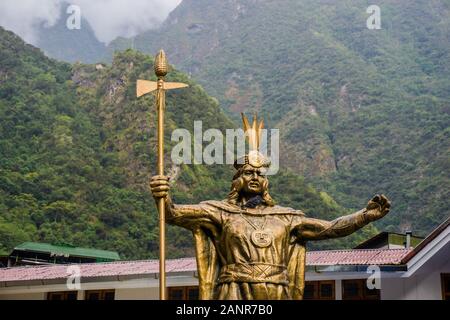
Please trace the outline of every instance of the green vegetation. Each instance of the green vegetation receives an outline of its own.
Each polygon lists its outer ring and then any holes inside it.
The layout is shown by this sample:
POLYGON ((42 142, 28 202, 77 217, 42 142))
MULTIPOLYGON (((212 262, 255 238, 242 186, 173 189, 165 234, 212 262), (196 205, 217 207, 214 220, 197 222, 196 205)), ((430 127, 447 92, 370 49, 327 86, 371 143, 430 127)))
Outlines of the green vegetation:
MULTIPOLYGON (((184 0, 160 29, 148 31, 135 38, 136 48, 153 54, 162 46, 179 69, 189 73, 213 95, 231 118, 237 120, 240 111, 259 111, 265 118, 268 127, 280 129, 282 148, 281 167, 287 167, 346 208, 361 208, 374 193, 383 192, 393 201, 392 213, 377 223, 378 228, 388 231, 404 231, 411 228, 415 234, 426 235, 449 215, 450 105, 450 41, 450 7, 448 1, 377 1, 381 11, 381 30, 370 30, 366 28, 367 7, 373 3, 363 0, 321 1, 314 0, 252 1, 184 0)), ((126 39, 121 39, 108 49, 126 46, 126 39)))
MULTIPOLYGON (((150 176, 155 173, 156 154, 155 117, 152 94, 140 99, 135 99, 135 83, 137 78, 152 79, 153 59, 149 56, 130 50, 116 54, 112 65, 100 68, 90 65, 61 63, 45 57, 41 51, 25 43, 15 35, 0 28, 0 253, 5 254, 22 242, 68 243, 80 247, 117 251, 123 259, 156 258, 158 250, 157 212, 147 186, 150 176)), ((203 88, 175 69, 167 80, 190 83, 190 88, 167 94, 167 156, 171 151, 170 132, 175 128, 186 128, 192 132, 194 120, 202 120, 204 128, 217 128, 221 130, 234 127, 233 122, 220 110, 216 100, 208 96, 203 88)), ((167 157, 167 171, 173 178, 173 197, 177 203, 196 203, 202 200, 226 198, 233 169, 229 166, 184 165, 180 167, 173 165, 167 157)), ((320 193, 302 179, 289 172, 283 172, 272 180, 272 193, 280 204, 300 208, 311 216, 329 219, 348 212, 324 193, 320 193)), ((168 232, 168 255, 173 257, 194 255, 191 235, 181 228, 169 227, 168 232)), ((368 227, 361 234, 342 242, 316 244, 316 248, 350 246, 376 230, 368 227)))

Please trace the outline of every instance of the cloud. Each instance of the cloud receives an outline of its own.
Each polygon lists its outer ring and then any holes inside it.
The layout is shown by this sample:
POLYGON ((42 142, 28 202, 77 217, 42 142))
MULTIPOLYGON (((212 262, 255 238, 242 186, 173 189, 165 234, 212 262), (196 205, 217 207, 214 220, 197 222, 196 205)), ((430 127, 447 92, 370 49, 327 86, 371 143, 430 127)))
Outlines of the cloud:
POLYGON ((59 18, 61 0, 23 0, 19 1, 15 0, 0 0, 0 25, 5 28, 14 32, 21 36, 27 42, 35 44, 38 38, 38 26, 42 24, 42 23, 47 26, 51 26, 55 24, 59 18))
POLYGON ((73 0, 69 1, 59 0, 0 0, 0 25, 17 33, 28 42, 32 43, 36 43, 38 38, 38 26, 43 23, 47 26, 53 26, 60 18, 61 6, 68 3, 80 6, 82 17, 88 21, 95 33, 98 40, 107 43, 119 36, 131 37, 143 31, 157 27, 167 16, 181 1, 181 0, 89 0, 73 0))
POLYGON ((94 30, 97 38, 103 42, 109 42, 118 36, 124 36, 129 37, 134 36, 141 32, 155 27, 161 23, 167 16, 182 0, 129 0, 125 1, 121 0, 73 0, 72 3, 80 6, 82 15, 90 24, 94 30))

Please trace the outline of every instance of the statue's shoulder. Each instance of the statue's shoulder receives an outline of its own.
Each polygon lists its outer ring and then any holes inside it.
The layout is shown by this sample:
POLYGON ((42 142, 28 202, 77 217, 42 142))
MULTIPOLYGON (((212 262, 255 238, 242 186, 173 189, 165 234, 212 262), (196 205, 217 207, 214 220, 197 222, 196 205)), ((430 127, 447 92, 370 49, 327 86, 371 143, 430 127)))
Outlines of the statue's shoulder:
POLYGON ((242 210, 241 209, 240 207, 234 204, 232 204, 225 200, 206 200, 208 201, 204 201, 200 202, 200 205, 205 208, 215 209, 219 209, 225 211, 234 213, 238 213, 242 210))
POLYGON ((265 213, 270 214, 287 214, 304 216, 305 214, 303 211, 294 209, 290 207, 284 207, 276 205, 275 206, 266 208, 264 211, 265 213))
MULTIPOLYGON (((209 201, 204 201, 199 204, 206 209, 218 209, 226 212, 233 213, 239 213, 244 212, 240 206, 230 203, 226 200, 219 201, 217 200, 207 200, 209 201)), ((261 214, 268 214, 272 215, 276 214, 287 215, 285 214, 292 215, 298 215, 302 216, 306 215, 300 210, 298 210, 288 207, 284 207, 276 205, 272 207, 267 207, 263 210, 258 213, 261 214)))

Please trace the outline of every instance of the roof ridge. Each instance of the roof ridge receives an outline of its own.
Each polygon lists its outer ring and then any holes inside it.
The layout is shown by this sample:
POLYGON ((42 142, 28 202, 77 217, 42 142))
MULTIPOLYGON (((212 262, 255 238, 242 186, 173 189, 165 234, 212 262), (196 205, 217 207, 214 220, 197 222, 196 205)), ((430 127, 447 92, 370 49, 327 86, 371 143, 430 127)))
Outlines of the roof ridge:
POLYGON ((402 248, 368 248, 366 249, 337 249, 325 250, 321 250, 307 251, 307 253, 311 253, 330 252, 342 252, 361 251, 395 251, 406 250, 410 250, 412 249, 402 248))
MULTIPOLYGON (((120 260, 116 261, 98 262, 78 263, 56 264, 31 265, 16 266, 3 268, 0 268, 0 270, 5 270, 12 269, 16 270, 20 269, 39 268, 59 267, 60 268, 75 265, 81 266, 86 265, 106 265, 117 264, 140 263, 146 263, 144 262, 154 263, 159 262, 159 259, 143 259, 141 260, 120 260)), ((183 257, 185 258, 166 259, 166 261, 193 260, 191 259, 195 260, 195 257, 183 257)))
POLYGON ((403 264, 407 263, 417 254, 444 231, 445 230, 450 226, 450 217, 449 217, 441 223, 424 239, 403 258, 401 262, 403 264))

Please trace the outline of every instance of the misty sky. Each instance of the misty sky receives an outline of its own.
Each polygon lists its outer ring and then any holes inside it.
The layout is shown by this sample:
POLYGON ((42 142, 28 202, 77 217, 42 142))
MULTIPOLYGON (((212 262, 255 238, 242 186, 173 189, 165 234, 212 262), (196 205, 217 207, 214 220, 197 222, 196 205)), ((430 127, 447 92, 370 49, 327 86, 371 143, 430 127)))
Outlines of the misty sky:
POLYGON ((119 36, 133 36, 143 31, 153 28, 163 21, 167 16, 182 0, 69 0, 0 0, 0 25, 5 28, 18 34, 29 43, 36 44, 38 37, 37 30, 39 25, 52 26, 60 19, 61 8, 62 4, 67 5, 67 3, 79 5, 81 12, 83 18, 87 20, 93 29, 97 38, 101 41, 107 43, 119 36))

